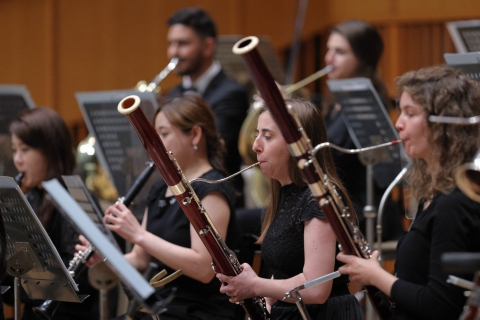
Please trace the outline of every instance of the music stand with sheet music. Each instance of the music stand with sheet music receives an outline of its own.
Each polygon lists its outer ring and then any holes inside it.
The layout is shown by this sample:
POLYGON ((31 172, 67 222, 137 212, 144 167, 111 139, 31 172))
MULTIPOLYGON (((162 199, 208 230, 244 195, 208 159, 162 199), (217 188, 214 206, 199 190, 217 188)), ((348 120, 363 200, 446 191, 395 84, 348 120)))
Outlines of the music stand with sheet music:
POLYGON ((103 221, 103 216, 102 212, 88 190, 80 176, 76 175, 67 176, 62 174, 62 178, 67 187, 68 191, 72 197, 87 214, 90 218, 106 237, 120 250, 122 250, 115 239, 113 234, 105 225, 103 221))
MULTIPOLYGON (((357 148, 364 148, 400 139, 383 104, 370 79, 366 78, 352 78, 339 80, 327 80, 328 87, 342 108, 342 115, 351 138, 357 148)), ((375 232, 374 228, 377 215, 377 209, 374 204, 374 179, 381 188, 388 186, 396 177, 404 165, 403 161, 405 159, 402 145, 397 144, 384 148, 377 149, 372 152, 359 153, 360 160, 366 167, 366 184, 367 198, 363 213, 366 220, 366 237, 368 242, 373 245, 375 232)), ((372 304, 367 304, 367 315, 374 315, 372 304)))
POLYGON ((66 268, 60 256, 23 193, 12 177, 0 176, 0 211, 4 223, 7 241, 7 272, 15 278, 14 284, 15 296, 15 320, 20 316, 20 298, 19 286, 21 285, 31 299, 51 300, 81 303, 88 296, 77 296, 78 288, 72 277, 66 268))
MULTIPOLYGON (((95 146, 96 155, 101 165, 107 172, 119 195, 124 195, 143 170, 146 163, 150 160, 133 128, 125 117, 117 111, 118 103, 124 98, 133 94, 137 95, 142 99, 141 108, 150 120, 153 116, 154 112, 158 107, 156 94, 152 92, 141 92, 134 90, 119 90, 117 91, 85 92, 76 92, 76 98, 81 110, 90 134, 96 139, 95 146)), ((155 172, 146 183, 144 188, 140 191, 130 209, 139 220, 143 218, 144 210, 147 204, 148 191, 155 181, 159 179, 159 174, 155 172)))
POLYGON ((475 52, 480 51, 480 20, 466 20, 464 21, 457 21, 447 22, 446 25, 456 49, 458 53, 475 52))
POLYGON ((130 290, 133 294, 149 312, 156 315, 162 311, 165 305, 164 300, 156 296, 155 290, 144 278, 123 256, 123 255, 98 228, 88 215, 63 187, 56 178, 46 182, 42 182, 42 185, 49 195, 59 210, 68 220, 72 222, 100 253, 105 257, 105 261, 112 270, 130 290))
POLYGON ((447 64, 458 69, 463 73, 469 78, 475 81, 480 85, 480 52, 470 52, 468 53, 464 53, 450 54, 448 53, 444 54, 444 58, 447 64))
POLYGON ((0 176, 14 176, 18 173, 13 163, 11 148, 11 139, 9 130, 9 126, 19 112, 27 109, 31 109, 35 106, 29 92, 25 86, 21 85, 0 85, 0 150, 4 151, 0 153, 0 176))

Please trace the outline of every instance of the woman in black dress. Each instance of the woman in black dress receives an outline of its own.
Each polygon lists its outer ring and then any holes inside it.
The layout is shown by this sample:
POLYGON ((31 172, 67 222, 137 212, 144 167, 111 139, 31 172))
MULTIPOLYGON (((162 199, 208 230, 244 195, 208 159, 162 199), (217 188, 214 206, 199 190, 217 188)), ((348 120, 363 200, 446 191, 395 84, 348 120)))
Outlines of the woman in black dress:
MULTIPOLYGON (((132 251, 124 256, 141 273, 148 267, 149 262, 153 261, 159 266, 158 271, 164 269, 170 274, 181 268, 183 275, 157 290, 161 297, 166 299, 172 292, 172 288, 176 288, 174 299, 166 306, 166 310, 160 314, 160 319, 234 319, 241 308, 228 302, 228 297, 219 293, 220 283, 214 276, 214 272, 211 266, 212 258, 167 185, 163 179, 153 184, 148 197, 149 202, 141 225, 129 209, 121 203, 115 204, 106 209, 104 220, 109 228, 134 245, 132 251)), ((194 94, 167 100, 156 112, 154 118, 154 126, 167 150, 172 152, 187 179, 201 178, 211 180, 217 180, 225 177, 224 173, 223 158, 225 151, 224 143, 217 132, 213 113, 203 100, 194 94)), ((217 184, 210 184, 202 182, 193 182, 192 186, 218 231, 226 241, 228 246, 234 229, 234 190, 228 181, 217 184)), ((151 319, 150 315, 144 315, 140 318, 151 319)))
MULTIPOLYGON (((271 312, 271 319, 303 319, 293 300, 282 301, 286 292, 308 281, 330 273, 339 266, 335 259, 336 251, 336 237, 307 185, 302 178, 301 172, 288 150, 281 132, 268 111, 264 109, 260 114, 257 127, 257 136, 253 146, 262 171, 270 179, 271 195, 262 224, 262 231, 259 241, 262 245, 262 257, 271 269, 273 275, 271 279, 259 278, 248 264, 242 264, 243 272, 234 278, 217 273, 217 277, 224 283, 220 291, 231 296, 230 301, 235 302, 256 296, 267 297, 267 306, 271 312)), ((350 294, 347 285, 349 277, 342 277, 301 291, 302 298, 312 319, 363 319, 363 313, 357 299, 350 294)), ((327 141, 325 124, 318 108, 309 102, 296 100, 285 101, 293 107, 313 145, 327 141)), ((335 171, 331 155, 329 149, 323 149, 317 153, 318 162, 331 181, 338 187, 348 205, 349 201, 335 171)))
MULTIPOLYGON (((58 113, 51 108, 38 107, 21 112, 10 124, 9 128, 11 135, 14 164, 18 171, 24 174, 20 183, 27 199, 58 252, 67 268, 70 261, 74 256, 76 241, 78 234, 72 224, 63 217, 50 200, 42 186, 42 182, 50 180, 55 178, 63 182, 61 175, 72 175, 76 166, 74 148, 67 125, 58 113)), ((83 303, 61 302, 52 319, 86 319, 99 317, 99 293, 88 282, 87 273, 82 273, 75 277, 75 282, 79 285, 80 295, 90 295, 83 303)), ((43 301, 29 299, 22 289, 22 301, 25 305, 22 320, 34 320, 38 319, 31 308, 41 305, 43 301)), ((5 294, 5 300, 9 299, 8 303, 13 304, 13 288, 5 294)), ((12 283, 14 279, 9 279, 12 283)))
MULTIPOLYGON (((360 259, 340 253, 337 258, 347 264, 338 270, 349 274, 351 281, 363 285, 373 285, 389 296, 394 303, 394 319, 458 319, 465 303, 464 289, 447 283, 448 275, 442 268, 441 255, 447 252, 480 252, 480 203, 471 200, 457 188, 454 178, 455 170, 462 164, 470 161, 480 147, 480 129, 479 125, 465 126, 428 122, 429 115, 460 117, 471 117, 480 114, 480 89, 474 81, 468 79, 457 70, 449 67, 432 67, 406 73, 398 81, 401 113, 396 123, 396 127, 404 144, 407 155, 413 159, 411 168, 407 176, 412 195, 419 201, 418 211, 409 231, 400 239, 397 248, 395 268, 395 276, 383 270, 377 261, 378 252, 374 252, 372 259, 360 259)), ((473 274, 460 275, 464 279, 472 280, 473 274)))

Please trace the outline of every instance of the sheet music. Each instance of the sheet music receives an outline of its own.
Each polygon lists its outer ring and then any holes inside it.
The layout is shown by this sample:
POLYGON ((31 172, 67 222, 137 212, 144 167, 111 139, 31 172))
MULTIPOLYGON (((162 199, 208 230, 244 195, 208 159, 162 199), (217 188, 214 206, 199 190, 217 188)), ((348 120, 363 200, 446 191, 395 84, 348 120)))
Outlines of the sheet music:
POLYGON ((467 53, 449 54, 447 53, 443 55, 447 64, 460 70, 469 78, 475 81, 480 85, 480 52, 471 52, 467 53))
POLYGON ((446 23, 447 28, 457 51, 459 53, 473 52, 480 51, 480 20, 466 20, 464 21, 454 21, 446 23))
POLYGON ((158 314, 163 305, 155 295, 155 290, 133 266, 124 258, 122 254, 96 226, 87 214, 56 179, 41 183, 42 185, 49 194, 62 213, 73 223, 100 253, 106 258, 106 262, 114 272, 118 275, 122 282, 130 288, 132 293, 141 301, 143 305, 153 313, 158 314))
MULTIPOLYGON (((125 195, 133 183, 143 170, 146 163, 150 160, 128 119, 117 111, 118 103, 127 96, 134 94, 140 97, 142 102, 141 107, 148 119, 152 119, 154 112, 158 107, 156 94, 151 92, 140 92, 133 90, 119 90, 115 91, 91 92, 80 92, 75 94, 90 134, 95 138, 95 153, 101 165, 107 172, 109 177, 116 189, 119 197, 125 195)), ((139 221, 143 217, 148 192, 155 181, 159 178, 159 174, 154 173, 137 196, 130 208, 139 221)))
MULTIPOLYGON (((388 142, 399 139, 398 134, 381 100, 371 82, 369 78, 350 78, 352 79, 334 80, 328 80, 327 83, 337 102, 341 105, 345 123, 356 148, 363 148, 388 142)), ((403 150, 403 146, 398 144, 381 149, 380 160, 374 167, 374 177, 380 187, 387 187, 393 179, 397 176, 406 161, 406 156, 403 150)))
POLYGON ((17 276, 22 279, 21 284, 28 296, 33 299, 38 299, 77 302, 81 301, 75 292, 79 289, 65 266, 59 254, 21 190, 13 178, 1 176, 0 181, 0 212, 4 223, 7 241, 7 249, 6 254, 8 266, 12 265, 16 268, 27 270, 24 274, 17 276))
POLYGON ((120 248, 114 237, 112 233, 105 225, 103 221, 103 214, 99 207, 93 199, 88 189, 87 189, 80 176, 76 175, 70 176, 61 176, 67 187, 68 191, 72 197, 87 214, 90 218, 95 224, 116 247, 120 250, 120 248))

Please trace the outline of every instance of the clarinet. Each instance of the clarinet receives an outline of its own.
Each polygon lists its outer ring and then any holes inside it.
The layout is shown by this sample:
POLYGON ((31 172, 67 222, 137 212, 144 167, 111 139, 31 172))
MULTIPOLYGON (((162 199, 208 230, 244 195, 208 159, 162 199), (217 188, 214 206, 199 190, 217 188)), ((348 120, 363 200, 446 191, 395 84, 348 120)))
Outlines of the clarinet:
MULTIPOLYGON (((72 277, 74 277, 80 273, 87 262, 94 253, 96 249, 90 245, 83 251, 78 251, 76 256, 70 261, 69 266, 67 270, 71 273, 72 277)), ((37 317, 43 320, 51 320, 55 312, 61 301, 49 300, 45 300, 43 304, 38 307, 34 307, 33 310, 37 317)))
MULTIPOLYGON (((140 97, 133 95, 125 98, 118 104, 118 111, 126 116, 136 132, 144 148, 154 163, 166 183, 169 187, 184 212, 205 246, 212 258, 212 267, 216 273, 220 272, 229 276, 239 275, 242 271, 237 257, 227 246, 211 220, 208 214, 173 156, 172 152, 167 152, 160 138, 140 107, 140 97)), ((255 320, 265 320, 270 318, 265 306, 264 299, 259 297, 255 297, 244 300, 240 303, 250 319, 255 320)))
MULTIPOLYGON (((131 188, 127 191, 126 195, 117 200, 128 207, 151 175, 154 170, 154 166, 153 162, 148 162, 147 166, 137 178, 131 188)), ((89 244, 85 251, 78 251, 76 256, 70 261, 67 271, 71 273, 73 278, 74 277, 79 274, 90 258, 94 254, 95 248, 89 244)), ((58 306, 61 301, 46 300, 43 304, 38 307, 34 307, 33 310, 37 317, 43 320, 51 320, 58 306)), ((24 173, 20 173, 14 178, 20 186, 23 174, 24 173)))
POLYGON ((126 195, 118 199, 118 202, 123 203, 128 208, 135 197, 142 188, 149 178, 154 171, 155 169, 154 163, 150 160, 147 164, 147 166, 137 178, 132 186, 128 191, 126 195))
MULTIPOLYGON (((356 222, 350 214, 349 209, 343 201, 337 189, 323 172, 315 156, 312 156, 312 147, 298 119, 293 117, 289 112, 272 76, 256 48, 259 42, 258 37, 246 37, 235 44, 232 51, 236 54, 241 55, 250 72, 254 82, 273 118, 279 127, 287 144, 289 151, 296 160, 311 191, 330 224, 344 253, 364 258, 370 258, 371 254, 369 244, 359 229, 356 222)), ((391 315, 391 308, 383 306, 384 302, 382 298, 383 294, 376 288, 372 286, 366 286, 367 293, 378 316, 383 320, 389 319, 391 315)))

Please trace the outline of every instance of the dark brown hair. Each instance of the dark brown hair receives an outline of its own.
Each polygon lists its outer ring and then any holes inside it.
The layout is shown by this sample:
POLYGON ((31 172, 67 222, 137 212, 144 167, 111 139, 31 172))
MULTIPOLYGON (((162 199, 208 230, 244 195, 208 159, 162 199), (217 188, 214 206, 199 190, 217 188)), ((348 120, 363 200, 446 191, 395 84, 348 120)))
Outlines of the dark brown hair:
POLYGON ((203 99, 199 96, 195 94, 188 94, 180 97, 167 98, 161 101, 161 105, 155 112, 153 119, 153 124, 158 113, 163 112, 168 120, 172 125, 181 129, 184 133, 188 133, 195 126, 199 126, 201 129, 206 142, 207 157, 212 167, 226 174, 224 159, 226 152, 224 141, 218 133, 213 112, 203 99))
POLYGON ((217 38, 217 33, 215 24, 209 14, 199 7, 190 7, 186 8, 183 8, 174 13, 167 21, 167 25, 170 26, 177 24, 181 24, 187 26, 191 28, 202 38, 211 37, 215 39, 217 38))
MULTIPOLYGON (((286 104, 291 105, 313 147, 323 142, 328 142, 325 122, 321 113, 320 109, 310 102, 297 98, 298 99, 285 100, 286 104)), ((316 158, 320 167, 328 177, 332 184, 336 186, 344 201, 346 206, 353 208, 349 198, 337 174, 331 153, 329 148, 324 148, 316 153, 316 158)), ((264 239, 267 232, 274 218, 280 197, 281 185, 276 179, 270 179, 270 183, 271 193, 268 202, 262 226, 262 231, 257 243, 261 243, 264 239)), ((291 155, 288 165, 289 176, 293 184, 300 187, 308 185, 304 180, 301 172, 294 157, 291 155)), ((264 106, 259 114, 269 111, 264 106)), ((350 210, 351 214, 356 217, 355 212, 350 210)))
POLYGON ((397 90, 400 97, 403 92, 408 93, 414 101, 424 108, 427 126, 430 130, 429 143, 433 151, 433 157, 438 160, 439 166, 438 171, 433 171, 423 159, 413 159, 412 167, 407 177, 413 195, 418 199, 422 198, 429 199, 441 192, 446 193, 450 191, 455 187, 454 172, 459 165, 470 161, 480 147, 480 129, 479 125, 467 126, 437 123, 427 121, 430 115, 458 117, 472 117, 480 114, 480 88, 477 83, 463 75, 456 69, 446 66, 425 68, 415 71, 408 72, 399 78, 397 82, 397 90))
MULTIPOLYGON (((46 157, 48 165, 44 182, 55 178, 62 182, 61 175, 71 175, 75 168, 76 163, 73 145, 70 133, 64 121, 58 113, 51 108, 37 107, 36 108, 22 111, 9 126, 10 133, 15 135, 24 143, 30 147, 39 151, 46 157)), ((37 214, 42 223, 46 228, 52 217, 54 206, 45 196, 37 214)))
MULTIPOLYGON (((387 87, 378 77, 377 73, 378 71, 377 67, 383 51, 384 47, 383 41, 378 31, 373 25, 361 20, 347 20, 333 27, 330 34, 336 33, 344 37, 348 42, 354 54, 358 61, 358 65, 352 77, 365 77, 370 79, 375 89, 382 99, 388 109, 393 106, 389 104, 387 87)), ((324 113, 326 114, 329 107, 334 105, 334 98, 332 94, 327 95, 323 104, 324 113)))

